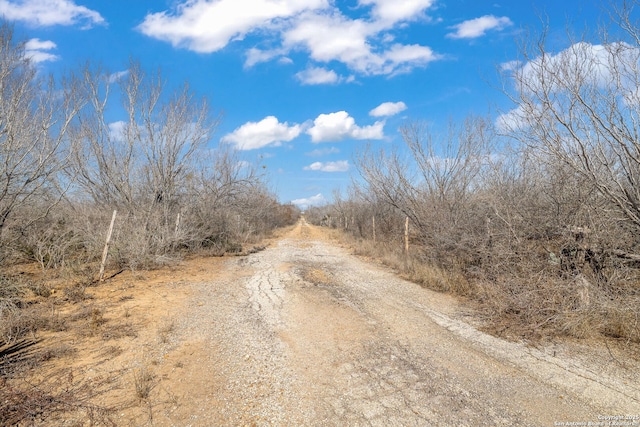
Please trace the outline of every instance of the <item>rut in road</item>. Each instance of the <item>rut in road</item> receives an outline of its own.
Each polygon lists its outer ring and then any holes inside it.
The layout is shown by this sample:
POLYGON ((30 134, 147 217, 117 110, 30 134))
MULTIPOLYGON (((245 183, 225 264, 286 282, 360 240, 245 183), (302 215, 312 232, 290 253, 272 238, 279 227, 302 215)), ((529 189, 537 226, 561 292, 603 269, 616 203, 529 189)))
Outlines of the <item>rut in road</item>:
POLYGON ((392 272, 354 257, 302 220, 293 231, 264 251, 247 257, 229 260, 221 280, 193 285, 198 292, 182 324, 182 335, 206 343, 207 355, 200 361, 204 373, 215 373, 206 397, 194 391, 192 404, 200 409, 190 417, 190 425, 290 425, 437 426, 552 425, 556 422, 595 422, 602 416, 618 414, 640 414, 640 390, 633 370, 616 374, 596 369, 562 354, 561 349, 536 349, 488 336, 466 323, 457 302, 448 296, 432 292, 396 277, 392 272))

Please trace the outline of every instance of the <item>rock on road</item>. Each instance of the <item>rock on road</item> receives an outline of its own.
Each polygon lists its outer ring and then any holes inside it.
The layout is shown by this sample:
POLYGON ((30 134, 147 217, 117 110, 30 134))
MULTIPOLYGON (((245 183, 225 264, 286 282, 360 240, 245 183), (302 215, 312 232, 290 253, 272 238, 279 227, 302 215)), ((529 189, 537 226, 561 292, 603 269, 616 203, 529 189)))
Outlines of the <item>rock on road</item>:
POLYGON ((570 422, 596 423, 607 416, 640 415, 640 390, 633 372, 619 376, 598 370, 554 351, 509 342, 484 334, 465 322, 455 298, 432 292, 399 278, 386 269, 364 262, 321 236, 323 232, 301 221, 289 234, 261 252, 247 257, 229 259, 221 276, 210 282, 193 284, 194 296, 181 320, 180 334, 194 344, 191 354, 199 359, 186 379, 190 406, 186 409, 156 418, 156 424, 176 425, 435 426, 550 426, 570 422))

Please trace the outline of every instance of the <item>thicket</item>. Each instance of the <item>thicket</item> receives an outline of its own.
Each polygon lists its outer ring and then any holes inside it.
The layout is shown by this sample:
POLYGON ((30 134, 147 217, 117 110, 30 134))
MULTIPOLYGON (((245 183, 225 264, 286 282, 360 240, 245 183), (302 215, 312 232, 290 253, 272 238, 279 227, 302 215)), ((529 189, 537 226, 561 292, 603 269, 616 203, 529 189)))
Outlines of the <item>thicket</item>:
POLYGON ((555 54, 548 49, 545 33, 521 46, 522 59, 503 68, 504 93, 514 102, 513 109, 494 120, 474 116, 461 123, 451 123, 446 131, 438 134, 427 122, 415 121, 402 126, 403 149, 361 151, 356 160, 360 176, 344 199, 337 197, 332 205, 307 210, 309 222, 344 229, 362 242, 360 247, 385 256, 408 275, 427 286, 464 295, 479 302, 496 330, 515 336, 539 337, 557 334, 586 337, 602 334, 636 344, 640 342, 640 83, 640 33, 633 2, 615 10, 615 22, 596 44, 572 39, 569 47, 555 54), (404 224, 407 217, 410 225, 410 254, 404 254, 404 224))
POLYGON ((188 253, 200 251, 215 255, 241 251, 274 228, 295 222, 299 212, 292 206, 281 205, 267 187, 256 166, 247 165, 236 153, 225 147, 209 148, 220 117, 211 113, 207 100, 196 96, 186 83, 177 89, 169 88, 159 72, 147 73, 138 62, 132 61, 125 72, 112 73, 95 65, 88 64, 59 78, 45 77, 26 54, 24 42, 16 40, 11 26, 3 23, 0 27, 0 345, 17 339, 32 327, 15 327, 26 293, 47 293, 35 284, 13 274, 18 263, 37 263, 44 273, 65 270, 85 276, 85 285, 96 279, 108 228, 114 209, 117 214, 108 256, 108 270, 149 268, 173 262, 188 253))

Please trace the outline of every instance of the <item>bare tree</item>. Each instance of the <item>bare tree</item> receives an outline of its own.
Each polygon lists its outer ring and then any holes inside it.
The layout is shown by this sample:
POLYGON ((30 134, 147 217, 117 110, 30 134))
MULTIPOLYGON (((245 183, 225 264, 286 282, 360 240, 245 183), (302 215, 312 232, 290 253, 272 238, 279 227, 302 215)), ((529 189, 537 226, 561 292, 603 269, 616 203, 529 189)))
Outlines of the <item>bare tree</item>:
POLYGON ((98 206, 120 209, 129 227, 126 253, 134 253, 141 257, 151 253, 161 254, 175 247, 180 214, 189 198, 190 181, 199 173, 196 153, 201 153, 217 126, 217 119, 211 116, 206 100, 197 100, 186 84, 175 92, 166 90, 160 72, 150 75, 144 72, 138 63, 132 62, 125 72, 110 74, 99 68, 85 67, 83 71, 83 94, 89 102, 79 116, 78 124, 73 133, 73 161, 68 171, 75 179, 81 195, 85 194, 98 206), (125 114, 125 120, 109 121, 118 114, 125 114), (120 109, 112 98, 114 94, 120 96, 120 109))
POLYGON ((0 27, 0 234, 3 229, 9 216, 17 209, 30 202, 37 195, 48 190, 56 189, 57 174, 66 163, 68 154, 66 141, 68 130, 83 102, 79 95, 73 78, 63 81, 61 86, 57 86, 53 79, 40 79, 32 62, 25 54, 24 44, 14 41, 13 28, 3 23, 0 27))
POLYGON ((640 104, 640 46, 637 35, 639 29, 631 23, 632 2, 619 11, 620 25, 629 37, 621 41, 610 41, 607 33, 602 33, 600 45, 581 40, 572 40, 568 48, 555 54, 548 51, 544 32, 535 45, 522 48, 522 63, 508 70, 505 79, 508 85, 513 84, 513 91, 506 89, 516 104, 516 108, 500 117, 499 125, 503 133, 533 149, 539 161, 548 164, 560 162, 579 174, 584 182, 595 187, 625 221, 640 227, 640 104))
POLYGON ((457 227, 459 223, 468 212, 468 204, 475 193, 482 185, 480 174, 488 164, 492 135, 489 126, 485 120, 478 118, 469 118, 460 126, 450 122, 447 135, 441 138, 435 136, 424 122, 411 122, 401 128, 402 137, 409 150, 410 156, 401 154, 398 150, 387 153, 372 154, 370 150, 362 153, 357 160, 357 166, 367 186, 366 193, 376 200, 383 201, 408 216, 424 237, 430 239, 436 236, 456 239, 452 233, 450 238, 445 230, 457 227))
POLYGON ((98 69, 85 68, 84 75, 85 94, 89 100, 89 107, 83 112, 76 135, 74 173, 78 175, 78 182, 97 204, 118 204, 131 209, 142 204, 168 206, 176 201, 179 191, 188 176, 194 172, 195 153, 209 141, 218 121, 211 117, 205 100, 196 100, 186 84, 179 90, 166 95, 160 73, 149 76, 133 61, 126 73, 110 74, 98 69), (108 122, 110 99, 115 84, 121 96, 123 109, 127 116, 127 120, 108 122))
POLYGON ((153 201, 166 207, 174 203, 179 195, 179 189, 184 187, 186 177, 194 172, 195 154, 210 140, 218 122, 210 116, 208 105, 205 99, 196 100, 186 83, 178 90, 172 93, 166 101, 162 99, 163 85, 160 74, 147 78, 138 64, 134 63, 131 67, 123 88, 127 101, 125 108, 128 114, 128 120, 124 132, 127 140, 131 140, 140 147, 145 159, 144 178, 148 193, 153 195, 153 201))

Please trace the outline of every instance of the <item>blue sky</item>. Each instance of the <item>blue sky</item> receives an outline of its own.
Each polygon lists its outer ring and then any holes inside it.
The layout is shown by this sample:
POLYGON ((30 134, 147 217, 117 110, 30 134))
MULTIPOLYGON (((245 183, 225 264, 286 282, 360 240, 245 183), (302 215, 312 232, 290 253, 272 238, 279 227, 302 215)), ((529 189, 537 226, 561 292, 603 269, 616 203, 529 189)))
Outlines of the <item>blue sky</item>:
POLYGON ((436 129, 470 114, 495 116, 513 107, 499 90, 498 67, 518 58, 517 44, 527 28, 540 30, 542 14, 548 20, 552 45, 559 50, 568 47, 565 34, 567 25, 580 29, 596 29, 603 11, 598 1, 441 0, 51 0, 0 0, 0 14, 14 25, 17 36, 28 41, 27 50, 42 71, 55 73, 76 68, 88 60, 100 63, 114 73, 125 69, 130 58, 137 59, 146 70, 160 68, 169 85, 179 85, 186 79, 196 94, 206 96, 215 110, 222 113, 222 121, 210 145, 228 144, 240 150, 240 156, 247 161, 260 161, 270 186, 282 201, 301 205, 331 201, 333 188, 346 189, 354 172, 353 157, 369 143, 375 148, 403 145, 397 129, 408 120, 427 120, 436 129))

